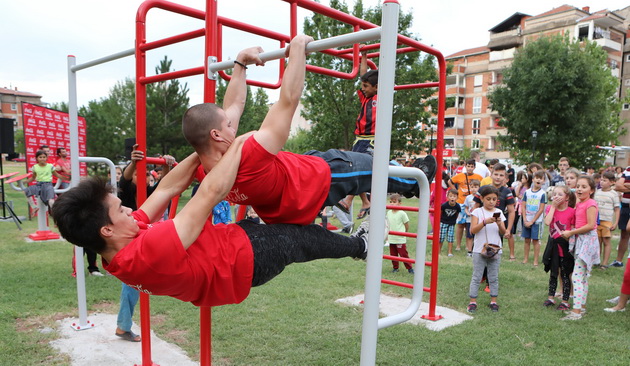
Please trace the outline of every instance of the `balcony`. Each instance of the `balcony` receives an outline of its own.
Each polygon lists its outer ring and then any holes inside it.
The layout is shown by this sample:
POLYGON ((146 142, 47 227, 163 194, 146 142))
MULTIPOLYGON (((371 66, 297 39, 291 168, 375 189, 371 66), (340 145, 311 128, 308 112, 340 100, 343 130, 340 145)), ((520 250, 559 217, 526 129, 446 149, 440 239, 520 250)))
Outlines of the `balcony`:
POLYGON ((621 44, 612 40, 608 38, 598 38, 593 40, 596 43, 606 51, 609 52, 616 52, 621 50, 621 44))
POLYGON ((490 40, 487 46, 493 51, 519 47, 523 45, 523 40, 521 36, 521 30, 520 28, 514 29, 497 33, 490 34, 490 40))

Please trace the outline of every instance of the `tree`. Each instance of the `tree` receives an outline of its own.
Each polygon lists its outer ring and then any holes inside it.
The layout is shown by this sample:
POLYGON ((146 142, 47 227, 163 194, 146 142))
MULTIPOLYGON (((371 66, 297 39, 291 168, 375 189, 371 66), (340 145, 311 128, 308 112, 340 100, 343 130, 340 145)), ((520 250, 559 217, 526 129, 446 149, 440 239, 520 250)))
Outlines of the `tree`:
MULTIPOLYGON (((247 96, 244 111, 240 119, 239 126, 237 133, 239 135, 250 131, 259 129, 269 109, 269 98, 263 88, 256 88, 256 93, 252 96, 251 88, 248 84, 247 89, 247 96)), ((221 105, 223 102, 223 98, 228 84, 221 79, 217 82, 217 104, 221 105)))
MULTIPOLYGON (((107 157, 113 161, 119 161, 124 153, 124 140, 135 136, 135 81, 129 78, 117 83, 110 91, 109 96, 98 101, 93 100, 79 109, 79 114, 85 117, 87 122, 87 147, 90 155, 107 157)), ((170 154, 181 160, 191 153, 192 149, 185 140, 181 132, 181 119, 189 104, 187 84, 181 85, 178 80, 170 80, 147 85, 147 148, 148 156, 170 154)), ((172 62, 166 56, 156 68, 156 73, 163 73, 171 71, 172 62)))
MULTIPOLYGON (((307 72, 303 116, 313 122, 313 127, 310 133, 311 147, 315 149, 342 148, 350 149, 354 141, 355 122, 360 110, 360 104, 356 95, 358 87, 355 80, 344 80, 307 72)), ((427 108, 435 89, 417 89, 396 92, 394 96, 394 108, 392 128, 391 148, 395 156, 407 152, 417 154, 429 144, 425 140, 425 132, 419 127, 420 123, 431 124, 431 113, 427 108)), ((425 57, 416 52, 397 55, 396 80, 397 84, 417 83, 438 80, 432 56, 425 57)), ((353 32, 352 27, 321 15, 316 14, 304 21, 304 33, 313 36, 316 40, 353 32)), ((351 62, 320 53, 308 55, 309 64, 349 73, 353 67, 351 62)), ((381 8, 371 8, 364 10, 363 2, 359 0, 354 6, 352 15, 379 25, 381 20, 381 8)), ((411 26, 413 18, 411 13, 406 14, 400 13, 399 33, 415 39, 407 30, 411 26)), ((331 0, 330 7, 349 13, 348 7, 343 0, 331 0)), ((371 59, 378 64, 379 59, 371 59)))
POLYGON ((504 71, 503 84, 488 96, 492 106, 502 117, 499 124, 507 128, 507 134, 500 137, 500 143, 511 148, 511 156, 522 163, 531 161, 533 149, 536 153, 536 162, 557 162, 560 157, 568 156, 579 165, 594 165, 603 159, 604 153, 594 146, 613 144, 617 141, 622 123, 619 117, 620 103, 616 97, 618 82, 606 65, 607 53, 594 42, 571 41, 568 36, 543 37, 529 43, 515 54, 513 64, 504 71), (533 138, 532 131, 537 131, 537 138, 533 138))
MULTIPOLYGON (((157 153, 164 155, 167 154, 173 155, 181 160, 194 151, 187 143, 181 131, 181 120, 183 115, 189 106, 188 89, 186 84, 180 84, 179 80, 167 80, 147 85, 147 151, 150 156, 157 153)), ((157 75, 171 71, 172 61, 165 57, 155 69, 157 75)))

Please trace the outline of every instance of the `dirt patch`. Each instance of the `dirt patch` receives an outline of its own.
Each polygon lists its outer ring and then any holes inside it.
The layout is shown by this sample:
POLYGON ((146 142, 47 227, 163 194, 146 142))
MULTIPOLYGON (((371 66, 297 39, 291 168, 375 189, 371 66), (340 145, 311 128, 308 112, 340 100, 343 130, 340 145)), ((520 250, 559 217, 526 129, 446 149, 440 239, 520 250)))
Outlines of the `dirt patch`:
POLYGON ((50 328, 54 328, 57 321, 69 317, 73 314, 65 313, 54 313, 54 314, 25 318, 17 318, 15 324, 15 328, 17 332, 25 332, 40 331, 44 328, 48 327, 50 328))

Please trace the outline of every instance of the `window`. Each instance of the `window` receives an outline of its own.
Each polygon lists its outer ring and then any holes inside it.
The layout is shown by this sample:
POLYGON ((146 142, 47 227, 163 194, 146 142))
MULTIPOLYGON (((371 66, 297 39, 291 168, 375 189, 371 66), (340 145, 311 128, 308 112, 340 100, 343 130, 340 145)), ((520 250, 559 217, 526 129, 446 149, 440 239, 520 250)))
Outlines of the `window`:
POLYGON ((578 29, 578 39, 581 41, 588 39, 589 27, 590 26, 586 25, 584 26, 580 26, 578 29))
POLYGON ((473 102, 473 108, 472 113, 481 113, 482 97, 474 97, 473 102))
POLYGON ((626 79, 625 81, 624 79, 624 83, 626 86, 630 86, 630 79, 626 79))
POLYGON ((453 117, 446 117, 444 120, 444 128, 453 128, 455 124, 455 118, 453 117))
POLYGON ((483 75, 475 75, 474 78, 474 87, 477 87, 482 86, 483 82, 483 75))
POLYGON ((480 149, 480 140, 478 139, 473 139, 471 145, 471 149, 480 149))
POLYGON ((472 122, 472 134, 474 135, 478 135, 480 132, 480 119, 473 119, 472 122))
POLYGON ((626 103, 624 104, 623 105, 623 110, 629 110, 630 108, 630 104, 626 103))
POLYGON ((15 103, 11 103, 11 109, 12 111, 16 111, 17 109, 17 104, 15 103))
POLYGON ((626 62, 630 62, 630 54, 629 54, 627 55, 626 56, 626 62))
POLYGON ((618 68, 618 64, 616 60, 611 60, 610 63, 610 68, 614 70, 618 68))

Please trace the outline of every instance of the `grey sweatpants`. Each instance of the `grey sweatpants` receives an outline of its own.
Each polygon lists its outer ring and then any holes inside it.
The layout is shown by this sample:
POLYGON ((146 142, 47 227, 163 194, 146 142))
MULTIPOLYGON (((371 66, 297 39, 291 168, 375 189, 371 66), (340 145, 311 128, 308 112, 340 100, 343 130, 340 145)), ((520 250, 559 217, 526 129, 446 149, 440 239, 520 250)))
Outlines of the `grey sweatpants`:
POLYGON ((473 271, 469 291, 470 298, 477 298, 479 288, 485 268, 487 268, 487 274, 490 290, 490 297, 498 297, 499 281, 498 277, 501 258, 501 253, 497 254, 494 258, 490 259, 485 258, 479 253, 472 253, 473 263, 473 271))

